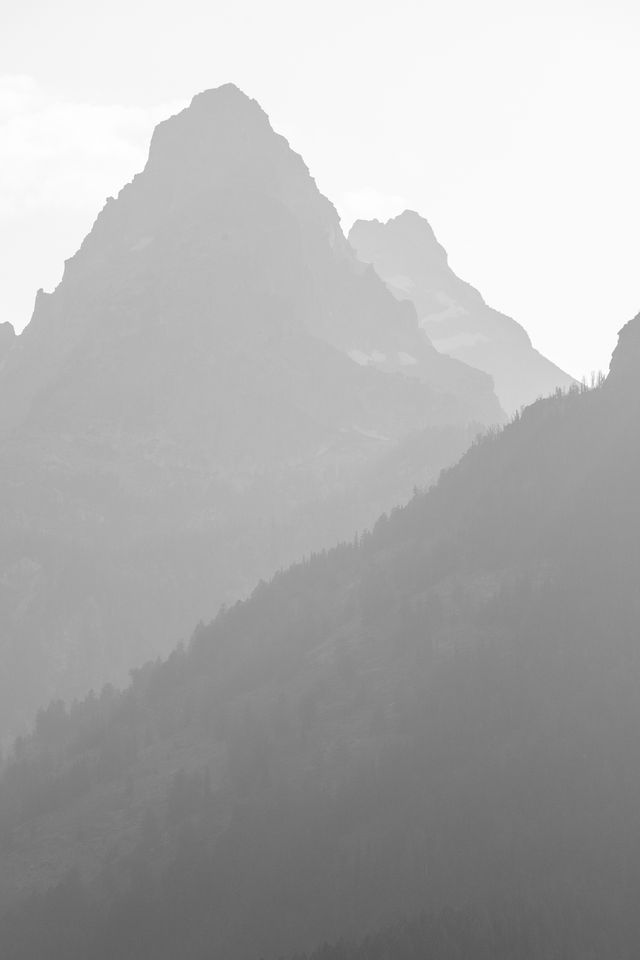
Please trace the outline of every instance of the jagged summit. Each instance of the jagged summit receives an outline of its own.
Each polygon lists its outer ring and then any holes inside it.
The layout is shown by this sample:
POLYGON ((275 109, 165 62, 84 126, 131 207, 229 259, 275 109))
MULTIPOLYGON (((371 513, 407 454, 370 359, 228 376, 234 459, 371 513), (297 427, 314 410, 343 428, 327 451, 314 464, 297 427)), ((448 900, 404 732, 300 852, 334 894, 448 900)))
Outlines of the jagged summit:
POLYGON ((196 96, 189 107, 157 126, 144 170, 107 203, 52 294, 38 294, 32 320, 3 363, 0 384, 0 510, 17 546, 0 557, 0 582, 17 583, 14 591, 0 591, 0 655, 16 666, 0 676, 0 722, 10 712, 12 689, 22 689, 20 710, 123 674, 135 663, 165 648, 200 618, 205 619, 281 565, 353 533, 402 500, 463 451, 478 427, 504 418, 488 375, 438 353, 420 331, 414 306, 397 301, 371 266, 361 264, 343 235, 335 208, 319 191, 303 160, 273 128, 259 105, 230 84, 196 96), (8 680, 23 669, 24 686, 8 680))
MULTIPOLYGON (((470 419, 495 420, 502 416, 489 380, 478 371, 440 356, 419 330, 413 307, 396 301, 374 272, 363 268, 344 237, 335 208, 319 191, 303 160, 273 128, 261 107, 231 84, 195 96, 190 106, 156 127, 146 167, 101 212, 79 251, 67 262, 63 279, 53 294, 39 297, 15 367, 14 397, 0 412, 0 433, 15 426, 30 410, 44 377, 49 386, 64 372, 64 396, 70 396, 70 378, 79 375, 85 391, 96 380, 87 378, 87 362, 101 366, 95 377, 119 379, 120 389, 140 392, 140 372, 153 364, 166 367, 170 383, 186 351, 196 351, 192 364, 201 370, 204 360, 215 366, 228 351, 242 351, 272 338, 314 336, 364 366, 428 381, 431 387, 462 397, 470 419), (122 352, 127 359, 115 369, 104 370, 104 358, 122 352), (77 363, 80 353, 86 356, 81 370, 77 363)), ((96 409, 94 399, 75 405, 77 410, 96 409)), ((112 408, 103 406, 100 418, 113 418, 112 408)), ((53 398, 49 394, 46 414, 50 420, 53 398)), ((149 396, 145 409, 158 401, 149 396)))
POLYGON ((348 237, 360 260, 372 264, 397 298, 413 302, 423 329, 438 350, 488 373, 493 377, 497 393, 504 408, 511 412, 560 386, 565 387, 573 382, 571 378, 534 349, 524 328, 512 319, 490 308, 476 289, 456 276, 449 266, 446 251, 438 241, 429 223, 416 212, 408 210, 386 222, 360 220, 355 222, 348 237))
POLYGON ((303 170, 308 172, 306 166, 299 155, 291 151, 285 138, 274 132, 267 115, 258 102, 245 94, 234 84, 229 83, 216 88, 208 89, 194 96, 187 108, 157 124, 152 136, 149 155, 149 163, 154 163, 165 151, 174 156, 177 150, 181 155, 181 162, 189 162, 188 154, 195 150, 195 155, 191 155, 191 162, 201 161, 207 154, 211 157, 222 154, 233 155, 241 165, 248 162, 258 166, 262 157, 255 150, 260 144, 264 148, 270 142, 271 152, 289 153, 303 170))
MULTIPOLYGON (((216 87, 208 88, 195 94, 192 98, 189 105, 182 113, 188 110, 192 113, 196 111, 205 111, 219 118, 226 111, 238 114, 244 111, 247 116, 252 115, 255 119, 259 118, 270 126, 268 115, 257 100, 247 94, 233 82, 228 82, 216 87)), ((178 114, 161 122, 158 126, 175 119, 178 114)))
POLYGON ((351 240, 357 250, 359 241, 367 245, 367 254, 384 258, 389 236, 393 236, 395 242, 402 250, 407 262, 415 266, 429 265, 433 268, 437 263, 445 267, 448 262, 448 255, 444 247, 439 243, 429 222, 414 210, 405 209, 402 213, 386 221, 375 220, 369 221, 359 219, 355 221, 351 229, 351 240), (360 234, 366 234, 366 239, 361 239, 360 234))
POLYGON ((259 110, 266 117, 265 112, 257 101, 246 94, 235 83, 228 81, 220 86, 206 89, 194 95, 191 101, 191 106, 198 104, 203 104, 210 105, 217 104, 223 101, 232 102, 238 102, 251 105, 259 110))

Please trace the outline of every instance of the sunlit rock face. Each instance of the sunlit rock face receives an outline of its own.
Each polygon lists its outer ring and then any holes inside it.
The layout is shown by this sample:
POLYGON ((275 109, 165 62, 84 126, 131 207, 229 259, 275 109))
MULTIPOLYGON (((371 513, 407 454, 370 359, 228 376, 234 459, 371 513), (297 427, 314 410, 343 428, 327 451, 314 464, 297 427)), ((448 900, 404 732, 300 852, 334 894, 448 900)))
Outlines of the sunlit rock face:
POLYGON ((478 291, 457 277, 448 264, 447 253, 437 240, 429 223, 415 212, 407 211, 385 223, 357 220, 349 233, 349 240, 361 260, 372 264, 399 301, 411 301, 415 306, 421 326, 439 351, 487 372, 493 377, 496 391, 503 407, 510 413, 540 397, 551 393, 558 387, 567 388, 573 379, 534 349, 527 333, 517 322, 488 306, 478 291))
POLYGON ((287 561, 354 532, 461 454, 476 427, 504 417, 488 376, 436 351, 420 330, 413 305, 397 301, 372 268, 359 262, 341 231, 336 209, 318 190, 303 161, 272 128, 262 108, 231 84, 196 96, 190 107, 156 127, 145 169, 107 203, 53 293, 38 293, 32 320, 5 357, 0 370, 0 516, 4 537, 0 559, 0 726, 57 694, 72 694, 126 674, 127 668, 167 648, 225 601, 232 600, 287 561))

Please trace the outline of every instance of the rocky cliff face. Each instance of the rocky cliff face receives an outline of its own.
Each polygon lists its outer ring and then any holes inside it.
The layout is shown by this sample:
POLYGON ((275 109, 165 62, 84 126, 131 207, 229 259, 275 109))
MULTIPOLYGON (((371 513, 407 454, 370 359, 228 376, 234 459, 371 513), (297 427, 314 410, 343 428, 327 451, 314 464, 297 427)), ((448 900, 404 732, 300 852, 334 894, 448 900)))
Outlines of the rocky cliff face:
POLYGON ((170 645, 195 622, 301 553, 348 535, 402 498, 463 450, 474 424, 499 421, 503 415, 487 375, 439 354, 419 330, 413 305, 396 301, 370 266, 360 264, 341 232, 335 208, 319 192, 302 160, 274 130, 259 105, 230 85, 195 96, 191 106, 155 129, 146 168, 104 207, 53 294, 39 293, 32 320, 7 356, 0 375, 0 521, 5 534, 0 563, 1 663, 7 663, 6 715, 17 693, 26 710, 56 693, 78 693, 170 645), (420 462, 407 455, 406 443, 420 434, 420 462), (388 469, 397 450, 400 468, 388 469))
POLYGON ((385 223, 377 221, 356 221, 349 234, 349 240, 363 262, 371 263, 397 298, 414 303, 422 327, 438 350, 488 373, 493 377, 497 394, 504 408, 511 413, 540 396, 548 395, 558 387, 567 388, 573 381, 570 377, 534 349, 527 333, 518 323, 488 306, 478 291, 457 277, 449 266, 446 251, 438 242, 429 223, 415 212, 407 211, 385 223))

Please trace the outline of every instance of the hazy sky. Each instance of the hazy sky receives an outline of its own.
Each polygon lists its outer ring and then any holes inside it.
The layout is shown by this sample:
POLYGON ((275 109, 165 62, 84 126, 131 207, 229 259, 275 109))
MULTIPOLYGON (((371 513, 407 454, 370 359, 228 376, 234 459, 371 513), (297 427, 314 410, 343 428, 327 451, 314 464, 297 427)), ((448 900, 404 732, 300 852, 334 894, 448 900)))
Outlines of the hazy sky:
POLYGON ((479 288, 488 302, 524 323, 538 348, 575 375, 606 367, 617 329, 640 309, 640 122, 640 4, 635 0, 531 0, 444 0, 440 2, 349 0, 308 3, 303 0, 112 0, 108 3, 85 0, 0 0, 0 318, 21 327, 28 321, 37 287, 52 288, 60 277, 63 259, 73 253, 105 200, 142 167, 152 126, 202 90, 231 80, 261 102, 275 126, 304 157, 320 187, 337 205, 346 229, 356 216, 387 218, 408 206, 425 215, 449 252, 452 268, 479 288))

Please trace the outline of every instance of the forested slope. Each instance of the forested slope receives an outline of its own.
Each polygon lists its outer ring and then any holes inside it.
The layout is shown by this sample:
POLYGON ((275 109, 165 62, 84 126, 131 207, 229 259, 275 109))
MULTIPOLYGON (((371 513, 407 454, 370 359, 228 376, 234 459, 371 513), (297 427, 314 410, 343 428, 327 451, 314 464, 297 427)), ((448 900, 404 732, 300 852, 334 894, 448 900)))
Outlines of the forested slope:
POLYGON ((638 955, 637 897, 640 892, 640 757, 638 753, 640 510, 637 493, 640 470, 640 317, 623 329, 606 383, 537 402, 503 430, 486 436, 430 491, 378 522, 371 534, 289 569, 196 632, 188 647, 135 673, 129 688, 119 695, 110 689, 67 710, 58 704, 40 715, 35 735, 22 742, 0 785, 5 915, 2 928, 3 957, 33 957, 45 942, 47 957, 275 958, 343 937, 359 937, 403 917, 449 907, 481 914, 507 902, 526 904, 533 917, 556 911, 551 946, 512 952, 513 958, 587 957, 574 916, 598 916, 602 942, 626 960, 638 955), (50 891, 24 898, 35 885, 50 891))

